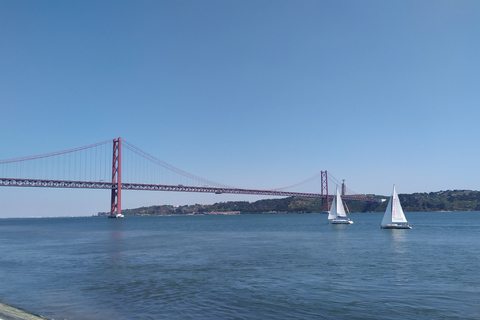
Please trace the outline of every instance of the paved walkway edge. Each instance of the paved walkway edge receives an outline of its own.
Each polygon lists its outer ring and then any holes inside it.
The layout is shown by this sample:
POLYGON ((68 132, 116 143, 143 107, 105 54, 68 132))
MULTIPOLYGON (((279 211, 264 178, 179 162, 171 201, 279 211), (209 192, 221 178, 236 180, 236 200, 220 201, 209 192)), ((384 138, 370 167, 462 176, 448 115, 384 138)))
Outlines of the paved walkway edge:
POLYGON ((48 320, 48 319, 20 309, 14 307, 6 304, 0 303, 0 320, 48 320))

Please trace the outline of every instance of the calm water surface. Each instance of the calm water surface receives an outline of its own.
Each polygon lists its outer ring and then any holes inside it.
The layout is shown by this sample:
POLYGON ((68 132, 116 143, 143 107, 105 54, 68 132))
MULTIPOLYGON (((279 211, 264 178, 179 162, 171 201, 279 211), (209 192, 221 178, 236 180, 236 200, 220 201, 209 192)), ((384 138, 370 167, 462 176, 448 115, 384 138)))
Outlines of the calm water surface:
POLYGON ((122 220, 88 218, 0 219, 0 301, 25 309, 52 319, 86 320, 109 319, 480 319, 480 213, 406 213, 413 230, 383 230, 379 228, 383 214, 351 214, 354 225, 327 225, 325 214, 160 217, 128 217, 122 220))

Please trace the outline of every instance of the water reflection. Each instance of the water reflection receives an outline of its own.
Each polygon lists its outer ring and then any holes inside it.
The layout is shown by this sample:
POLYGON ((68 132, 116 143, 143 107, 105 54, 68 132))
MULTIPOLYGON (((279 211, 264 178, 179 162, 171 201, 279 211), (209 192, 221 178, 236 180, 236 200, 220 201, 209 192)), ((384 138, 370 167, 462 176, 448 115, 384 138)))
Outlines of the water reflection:
POLYGON ((407 238, 409 230, 405 229, 391 229, 389 230, 384 230, 387 232, 390 243, 390 253, 388 259, 391 281, 392 279, 394 285, 399 286, 404 286, 408 284, 411 280, 411 260, 409 256, 407 242, 407 238))
POLYGON ((123 221, 120 219, 109 219, 108 223, 110 224, 110 234, 109 239, 108 248, 107 248, 111 264, 116 265, 120 264, 123 259, 122 251, 123 245, 123 221))
POLYGON ((405 245, 404 245, 406 237, 406 232, 409 230, 401 229, 391 229, 389 230, 384 230, 389 233, 392 252, 392 254, 405 254, 406 252, 405 245))
POLYGON ((331 233, 329 237, 330 243, 331 248, 335 254, 344 254, 348 253, 349 249, 349 244, 351 237, 351 233, 352 225, 342 224, 331 224, 329 225, 331 233))

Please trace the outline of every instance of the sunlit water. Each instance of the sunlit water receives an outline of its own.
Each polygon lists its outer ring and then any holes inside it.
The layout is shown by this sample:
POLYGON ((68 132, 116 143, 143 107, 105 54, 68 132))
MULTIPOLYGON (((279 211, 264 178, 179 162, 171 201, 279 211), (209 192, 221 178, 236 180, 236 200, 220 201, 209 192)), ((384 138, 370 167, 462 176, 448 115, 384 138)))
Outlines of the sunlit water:
POLYGON ((128 217, 123 220, 88 218, 0 219, 0 301, 25 309, 52 319, 86 320, 109 319, 480 319, 480 212, 467 213, 406 213, 407 217, 413 226, 413 230, 384 230, 379 228, 383 214, 351 214, 354 225, 327 225, 325 214, 158 217, 128 217))

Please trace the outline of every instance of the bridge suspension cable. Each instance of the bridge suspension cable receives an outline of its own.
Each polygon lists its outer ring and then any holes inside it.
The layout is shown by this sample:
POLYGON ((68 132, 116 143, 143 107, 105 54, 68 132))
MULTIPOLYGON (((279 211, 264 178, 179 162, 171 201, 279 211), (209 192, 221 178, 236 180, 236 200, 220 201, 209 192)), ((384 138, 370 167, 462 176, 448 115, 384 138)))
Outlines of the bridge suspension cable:
MULTIPOLYGON (((105 182, 111 180, 112 162, 110 146, 112 139, 80 147, 59 151, 30 156, 0 160, 0 176, 7 178, 35 179, 63 181, 76 181, 105 182)), ((191 186, 197 188, 211 187, 233 189, 234 187, 203 178, 178 168, 144 151, 127 141, 123 140, 124 149, 129 151, 123 155, 123 175, 122 182, 153 185, 158 184, 177 186, 191 186), (190 180, 184 182, 181 178, 190 180)), ((319 172, 302 181, 288 186, 266 190, 264 191, 281 191, 309 183, 320 177, 323 172, 319 172)), ((328 180, 331 180, 330 186, 343 184, 329 172, 328 180)), ((347 187, 348 194, 358 194, 348 188, 347 187)), ((319 183, 319 188, 323 194, 321 181, 319 183)))
MULTIPOLYGON (((342 184, 342 182, 341 182, 336 178, 329 172, 328 178, 334 182, 337 186, 341 186, 342 184)), ((356 192, 352 190, 347 187, 347 193, 350 194, 357 194, 356 192)))
POLYGON ((111 143, 111 140, 107 140, 105 141, 104 141, 89 145, 81 147, 65 150, 61 151, 42 154, 24 157, 14 158, 2 160, 0 160, 0 164, 28 161, 29 160, 33 160, 50 157, 66 154, 88 149, 109 143, 111 143))
POLYGON ((61 180, 107 181, 111 168, 107 159, 110 154, 107 149, 111 141, 108 140, 76 148, 30 156, 0 160, 0 173, 3 177, 30 178, 61 180))
POLYGON ((219 187, 226 188, 235 188, 233 187, 216 182, 203 178, 180 169, 163 161, 144 151, 130 143, 124 140, 123 139, 124 147, 147 160, 180 175, 198 182, 202 184, 219 187))
POLYGON ((317 173, 311 177, 295 184, 289 186, 278 188, 272 189, 270 190, 276 191, 288 189, 304 184, 309 182, 321 176, 321 172, 319 172, 317 173))
MULTIPOLYGON (((305 184, 314 180, 322 176, 322 171, 321 171, 302 181, 285 187, 271 189, 269 190, 276 191, 277 191, 289 189, 305 184)), ((341 182, 329 172, 328 176, 328 180, 333 182, 333 184, 331 182, 330 185, 335 185, 340 186, 342 185, 342 182, 341 182)), ((348 194, 357 194, 356 192, 347 187, 347 190, 348 194)))

